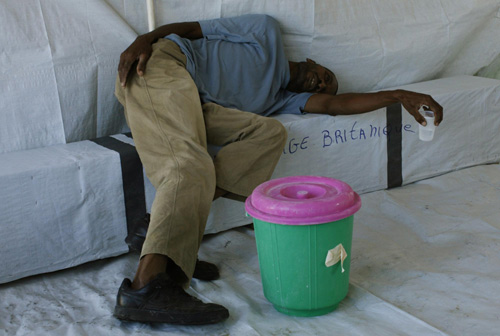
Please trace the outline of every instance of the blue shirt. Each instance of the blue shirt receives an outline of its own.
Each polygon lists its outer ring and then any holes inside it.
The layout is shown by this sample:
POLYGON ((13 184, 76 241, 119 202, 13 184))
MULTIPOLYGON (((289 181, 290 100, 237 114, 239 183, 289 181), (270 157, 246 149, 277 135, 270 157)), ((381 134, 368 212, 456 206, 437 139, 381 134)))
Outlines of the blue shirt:
POLYGON ((177 43, 187 58, 187 68, 199 90, 202 103, 213 102, 226 107, 252 112, 266 116, 275 113, 291 113, 300 114, 312 93, 293 93, 285 89, 290 79, 289 63, 284 53, 284 49, 278 22, 270 16, 264 15, 247 15, 239 17, 200 21, 204 38, 191 41, 173 34, 166 37, 177 43))

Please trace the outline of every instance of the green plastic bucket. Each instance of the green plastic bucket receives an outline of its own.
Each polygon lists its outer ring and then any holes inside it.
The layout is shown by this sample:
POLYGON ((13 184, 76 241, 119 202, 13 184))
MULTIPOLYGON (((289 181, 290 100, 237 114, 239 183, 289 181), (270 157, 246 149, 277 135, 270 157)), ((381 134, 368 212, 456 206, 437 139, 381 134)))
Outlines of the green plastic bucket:
POLYGON ((277 310, 287 315, 302 316, 319 316, 333 311, 347 294, 348 290, 353 223, 353 214, 362 206, 359 197, 346 183, 334 179, 314 176, 297 176, 271 180, 257 187, 246 202, 246 212, 253 217, 258 255, 264 294, 277 310))

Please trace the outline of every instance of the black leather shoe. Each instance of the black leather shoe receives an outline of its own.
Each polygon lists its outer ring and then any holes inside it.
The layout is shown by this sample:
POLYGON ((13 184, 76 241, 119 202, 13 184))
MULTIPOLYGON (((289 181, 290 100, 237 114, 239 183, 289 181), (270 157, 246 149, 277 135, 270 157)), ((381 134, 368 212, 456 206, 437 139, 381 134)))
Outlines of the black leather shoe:
POLYGON ((218 268, 216 265, 208 262, 199 260, 197 259, 194 272, 193 274, 193 278, 194 278, 205 281, 210 281, 214 280, 219 279, 220 275, 218 268))
POLYGON ((124 279, 118 292, 114 315, 118 319, 141 322, 178 324, 185 325, 197 325, 218 323, 223 321, 229 317, 229 313, 227 309, 220 305, 212 303, 204 303, 198 299, 188 294, 178 285, 169 279, 166 274, 160 274, 144 287, 138 290, 132 290, 130 279, 124 279))
POLYGON ((150 214, 146 213, 145 217, 135 223, 133 227, 131 232, 126 237, 125 241, 129 247, 133 251, 140 252, 144 243, 149 224, 150 220, 150 214))
MULTIPOLYGON (((132 231, 128 235, 124 241, 129 245, 130 250, 140 252, 144 243, 150 220, 150 214, 146 214, 146 216, 142 219, 136 223, 132 231)), ((220 275, 219 271, 216 265, 208 262, 204 261, 197 260, 193 277, 194 278, 205 281, 210 281, 218 279, 220 275)))

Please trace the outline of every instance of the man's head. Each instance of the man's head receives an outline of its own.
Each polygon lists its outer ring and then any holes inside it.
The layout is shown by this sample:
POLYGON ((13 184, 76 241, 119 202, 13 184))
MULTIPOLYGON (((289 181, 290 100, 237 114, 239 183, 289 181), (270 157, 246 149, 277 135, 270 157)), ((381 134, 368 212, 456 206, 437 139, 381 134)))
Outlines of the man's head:
POLYGON ((333 72, 310 59, 308 59, 304 62, 294 63, 291 64, 291 78, 287 88, 288 91, 297 92, 326 93, 336 95, 338 88, 338 83, 336 77, 333 72))

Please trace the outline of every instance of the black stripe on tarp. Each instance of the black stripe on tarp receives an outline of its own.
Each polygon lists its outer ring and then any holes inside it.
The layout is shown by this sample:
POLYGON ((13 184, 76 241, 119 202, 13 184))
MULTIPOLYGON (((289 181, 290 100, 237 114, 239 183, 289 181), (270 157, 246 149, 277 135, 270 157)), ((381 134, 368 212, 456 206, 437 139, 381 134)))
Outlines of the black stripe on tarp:
POLYGON ((114 151, 118 152, 120 156, 122 176, 122 180, 128 232, 130 232, 137 222, 145 217, 146 211, 145 190, 143 172, 143 167, 136 150, 134 146, 123 142, 111 137, 104 137, 91 140, 97 144, 114 151))
POLYGON ((388 106, 386 111, 387 127, 388 132, 387 141, 387 188, 392 188, 401 186, 403 181, 402 174, 402 130, 401 132, 402 124, 402 105, 398 103, 388 106))

